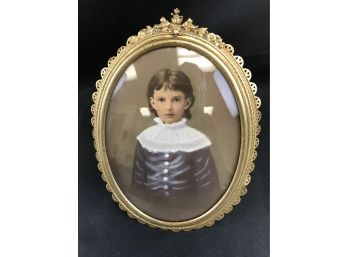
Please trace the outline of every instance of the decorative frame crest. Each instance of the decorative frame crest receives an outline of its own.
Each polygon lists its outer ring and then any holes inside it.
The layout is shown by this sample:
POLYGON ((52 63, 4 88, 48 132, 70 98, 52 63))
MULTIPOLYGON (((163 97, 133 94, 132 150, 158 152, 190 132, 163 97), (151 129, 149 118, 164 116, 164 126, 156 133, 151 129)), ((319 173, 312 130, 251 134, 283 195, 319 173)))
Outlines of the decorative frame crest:
POLYGON ((259 124, 261 117, 260 107, 261 103, 260 97, 256 96, 257 90, 256 84, 250 81, 252 76, 250 70, 244 67, 244 62, 241 56, 234 55, 234 48, 229 44, 224 43, 221 37, 213 33, 208 32, 207 28, 195 26, 190 18, 183 22, 183 17, 176 7, 170 21, 162 17, 159 24, 148 26, 138 32, 136 36, 129 37, 125 45, 119 48, 116 55, 108 60, 106 67, 101 70, 101 78, 96 83, 97 91, 92 94, 93 104, 91 108, 92 116, 91 121, 93 128, 92 132, 98 165, 102 178, 106 183, 106 189, 112 193, 112 199, 117 202, 122 210, 126 211, 129 216, 137 219, 140 223, 147 224, 152 227, 157 227, 174 231, 197 229, 206 226, 212 226, 216 220, 222 219, 224 215, 232 211, 234 206, 240 203, 241 197, 247 193, 247 186, 251 179, 250 173, 255 169, 254 161, 257 156, 256 148, 259 144, 258 134, 262 131, 259 124), (180 46, 192 48, 209 57, 223 73, 227 79, 234 94, 237 99, 241 117, 241 134, 243 139, 241 143, 239 161, 232 181, 229 187, 216 205, 202 215, 192 220, 175 222, 162 221, 149 216, 140 211, 123 195, 111 173, 105 150, 105 119, 106 111, 112 90, 123 72, 131 61, 147 52, 165 46, 180 46))

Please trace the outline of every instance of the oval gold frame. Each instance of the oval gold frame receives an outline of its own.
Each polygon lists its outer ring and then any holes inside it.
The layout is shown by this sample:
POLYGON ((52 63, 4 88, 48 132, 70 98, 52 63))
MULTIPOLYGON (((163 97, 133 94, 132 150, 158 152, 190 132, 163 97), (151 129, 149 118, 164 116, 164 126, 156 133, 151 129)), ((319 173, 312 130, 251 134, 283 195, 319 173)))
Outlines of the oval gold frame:
POLYGON ((247 190, 246 186, 250 183, 251 178, 250 174, 254 169, 254 161, 257 156, 256 149, 259 143, 257 136, 261 129, 259 123, 262 113, 258 110, 261 104, 260 98, 256 96, 257 86, 251 82, 251 71, 243 67, 243 58, 233 55, 234 50, 232 46, 223 42, 220 36, 209 32, 206 28, 200 28, 192 23, 191 18, 184 22, 179 10, 175 9, 170 22, 162 17, 159 24, 140 30, 137 35, 129 37, 126 45, 119 48, 116 56, 109 59, 108 66, 101 70, 101 79, 96 82, 97 91, 93 93, 92 98, 94 103, 91 107, 93 131, 92 131, 98 164, 98 168, 102 174, 102 178, 106 183, 106 189, 112 193, 112 199, 118 203, 120 208, 128 213, 130 217, 135 218, 141 223, 147 224, 152 227, 157 227, 174 231, 197 229, 206 226, 212 226, 216 220, 222 219, 226 213, 231 212, 234 206, 240 202, 240 197, 246 194, 247 190), (217 203, 205 213, 191 220, 176 222, 170 222, 156 219, 140 211, 127 199, 120 189, 112 174, 106 154, 105 133, 105 125, 107 108, 116 83, 129 65, 140 56, 152 50, 164 47, 174 47, 182 47, 193 50, 209 59, 225 77, 236 99, 240 114, 241 136, 240 152, 237 167, 229 187, 217 203))

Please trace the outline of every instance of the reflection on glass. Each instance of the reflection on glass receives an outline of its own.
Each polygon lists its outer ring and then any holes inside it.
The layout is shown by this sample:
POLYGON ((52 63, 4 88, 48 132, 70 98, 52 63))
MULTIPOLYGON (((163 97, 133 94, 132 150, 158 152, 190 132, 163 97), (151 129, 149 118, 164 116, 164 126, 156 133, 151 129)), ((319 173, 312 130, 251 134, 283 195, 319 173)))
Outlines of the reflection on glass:
POLYGON ((122 192, 138 209, 151 216, 162 220, 179 221, 191 219, 202 214, 218 201, 227 189, 232 180, 239 156, 240 142, 240 124, 238 108, 235 99, 228 83, 223 76, 207 58, 193 51, 182 48, 168 47, 151 51, 134 61, 127 69, 116 85, 109 104, 106 120, 106 147, 109 163, 115 179, 122 192), (159 102, 150 102, 159 100, 152 94, 148 94, 148 86, 152 77, 162 69, 172 69, 179 70, 187 75, 191 85, 193 98, 189 97, 183 90, 171 90, 175 93, 180 92, 160 101, 170 100, 169 103, 182 106, 176 112, 159 109, 159 102), (157 136, 162 138, 162 144, 149 142, 157 136), (187 105, 193 118, 187 119, 186 110, 187 105), (172 129, 174 133, 160 134, 168 129, 172 129), (140 184, 136 185, 135 176, 139 177, 140 184), (191 131, 192 133, 181 133, 182 129, 191 131), (196 144, 192 143, 193 138, 198 140, 196 144), (207 185, 207 191, 201 190, 207 185), (158 116, 153 112, 154 106, 158 116))

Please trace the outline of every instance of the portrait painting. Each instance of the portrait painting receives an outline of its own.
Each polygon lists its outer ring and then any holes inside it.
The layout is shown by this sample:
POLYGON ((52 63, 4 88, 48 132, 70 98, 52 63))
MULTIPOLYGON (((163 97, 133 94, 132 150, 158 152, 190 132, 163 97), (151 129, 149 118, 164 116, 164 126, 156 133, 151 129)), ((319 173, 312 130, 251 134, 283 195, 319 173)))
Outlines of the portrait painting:
POLYGON ((191 49, 179 46, 168 46, 151 50, 133 60, 114 84, 105 115, 105 148, 108 162, 112 176, 124 198, 128 203, 146 216, 166 222, 180 222, 194 219, 204 214, 217 204, 230 186, 236 171, 241 148, 241 125, 240 114, 235 94, 224 75, 209 58, 191 49))

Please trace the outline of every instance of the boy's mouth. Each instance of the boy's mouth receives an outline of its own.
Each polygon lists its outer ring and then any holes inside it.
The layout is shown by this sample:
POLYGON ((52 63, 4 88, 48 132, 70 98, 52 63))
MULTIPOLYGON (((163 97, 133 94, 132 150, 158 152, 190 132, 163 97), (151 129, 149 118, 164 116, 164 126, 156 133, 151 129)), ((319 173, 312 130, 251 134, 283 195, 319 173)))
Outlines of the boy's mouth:
POLYGON ((173 114, 163 114, 167 117, 173 117, 175 115, 173 114))

